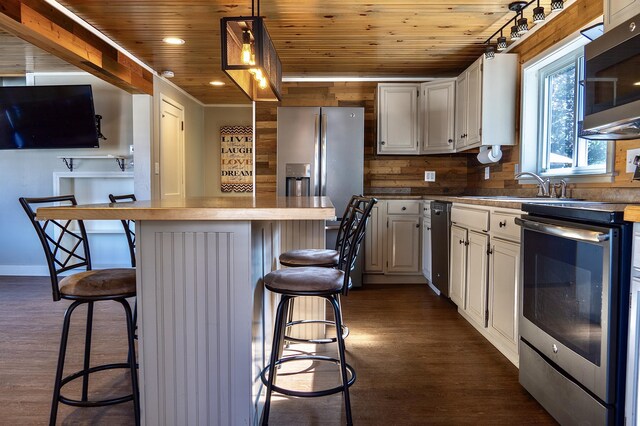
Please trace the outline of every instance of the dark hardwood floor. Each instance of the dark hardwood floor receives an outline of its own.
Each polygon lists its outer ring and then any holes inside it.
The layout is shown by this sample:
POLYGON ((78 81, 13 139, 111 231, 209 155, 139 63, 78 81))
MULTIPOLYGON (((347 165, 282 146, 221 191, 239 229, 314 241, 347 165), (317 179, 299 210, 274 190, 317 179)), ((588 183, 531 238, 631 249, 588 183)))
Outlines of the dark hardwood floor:
MULTIPOLYGON (((358 425, 430 425, 491 424, 548 425, 556 423, 518 383, 517 369, 459 316, 451 303, 434 295, 426 286, 402 285, 398 286, 368 286, 343 298, 343 315, 352 332, 347 341, 348 359, 357 371, 357 380, 351 389, 354 423, 358 425)), ((0 277, 0 425, 39 425, 47 423, 63 313, 69 302, 52 302, 48 280, 42 277, 0 277)), ((274 397, 270 425, 340 425, 344 420, 342 399, 340 394, 327 397, 304 400, 279 396, 274 397)), ((97 304, 92 362, 122 362, 126 357, 125 326, 121 307, 115 304, 97 304)), ((86 409, 60 406, 59 424, 115 425, 132 423, 132 404, 127 403, 119 406, 86 409)), ((334 366, 322 366, 324 373, 289 375, 284 367, 279 376, 279 385, 294 381, 296 386, 314 388, 336 379, 337 371, 334 366)), ((97 395, 127 393, 128 378, 125 373, 102 373, 90 383, 97 395)), ((80 368, 84 332, 83 311, 73 323, 66 372, 80 368)), ((327 352, 333 352, 333 345, 325 345, 327 352)), ((300 346, 292 345, 290 351, 300 350, 300 346)), ((290 366, 299 370, 310 366, 290 366)))

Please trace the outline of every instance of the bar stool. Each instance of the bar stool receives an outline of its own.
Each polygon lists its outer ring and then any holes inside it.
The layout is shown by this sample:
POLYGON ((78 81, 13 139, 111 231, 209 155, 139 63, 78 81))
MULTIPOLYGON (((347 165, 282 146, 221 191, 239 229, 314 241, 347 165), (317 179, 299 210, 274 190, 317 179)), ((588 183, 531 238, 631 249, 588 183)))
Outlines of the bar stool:
MULTIPOLYGON (((129 250, 131 267, 136 268, 136 259, 135 250, 136 246, 135 233, 135 220, 121 220, 121 221, 127 241, 129 250)), ((111 203, 132 202, 137 200, 134 194, 117 195, 109 194, 108 196, 111 202, 111 203)), ((136 331, 135 338, 138 339, 137 330, 137 299, 135 305, 134 303, 133 319, 136 331)))
POLYGON ((344 398, 347 424, 352 425, 352 417, 349 393, 349 388, 356 380, 355 369, 346 363, 344 339, 341 332, 342 326, 342 317, 338 299, 339 294, 347 294, 351 285, 350 273, 354 265, 372 208, 377 201, 373 198, 356 197, 348 222, 342 248, 336 268, 316 267, 303 267, 282 269, 271 272, 264 277, 265 288, 282 296, 277 308, 273 342, 269 365, 265 367, 261 373, 262 382, 266 385, 266 398, 262 420, 262 425, 267 425, 270 411, 271 395, 273 391, 286 395, 300 397, 319 397, 342 392, 344 398), (292 298, 304 296, 324 297, 331 304, 334 312, 336 328, 336 339, 338 347, 338 358, 316 355, 300 355, 281 357, 285 339, 284 334, 287 323, 284 318, 285 313, 292 298), (300 360, 310 360, 340 364, 341 386, 315 391, 297 391, 280 387, 275 384, 277 368, 281 364, 300 360))
MULTIPOLYGON (((279 256, 279 261, 281 265, 289 267, 317 267, 334 268, 338 266, 344 239, 347 234, 347 230, 353 209, 358 204, 358 196, 353 195, 349 201, 341 218, 335 245, 335 249, 298 249, 285 252, 279 256)), ((305 319, 293 321, 293 309, 295 299, 291 299, 289 305, 287 319, 287 330, 296 325, 320 323, 331 326, 335 326, 335 321, 323 320, 305 319)), ((310 339, 292 337, 285 334, 285 340, 290 342, 309 343, 329 343, 336 342, 336 338, 310 339)), ((347 326, 342 324, 342 333, 344 339, 349 335, 349 330, 347 326)), ((340 301, 338 297, 339 306, 340 301)))
POLYGON ((71 221, 37 220, 34 209, 37 205, 57 205, 61 203, 77 204, 74 195, 39 198, 18 198, 35 229, 44 250, 50 275, 54 302, 64 299, 73 301, 65 312, 50 416, 50 425, 55 425, 59 403, 80 407, 91 407, 113 405, 133 400, 136 426, 140 421, 140 411, 134 339, 134 327, 131 310, 126 299, 136 295, 135 269, 119 268, 100 270, 92 270, 88 240, 84 224, 81 220, 71 221), (124 309, 127 327, 128 359, 127 363, 116 363, 90 367, 90 359, 94 302, 111 301, 120 303, 124 309), (96 372, 119 368, 130 369, 132 394, 114 398, 99 400, 88 400, 89 375, 96 372), (63 378, 63 373, 71 316, 77 307, 84 304, 88 304, 83 369, 63 378), (82 390, 80 399, 70 399, 61 394, 62 387, 72 381, 82 377, 82 390), (58 274, 85 266, 87 270, 60 278, 58 274))
MULTIPOLYGON (((131 220, 121 220, 124 229, 128 244, 129 249, 131 266, 135 268, 136 266, 136 262, 135 249, 136 245, 135 240, 135 221, 131 220)), ((109 194, 108 196, 111 202, 111 203, 126 202, 133 202, 137 200, 134 194, 118 195, 109 194)))

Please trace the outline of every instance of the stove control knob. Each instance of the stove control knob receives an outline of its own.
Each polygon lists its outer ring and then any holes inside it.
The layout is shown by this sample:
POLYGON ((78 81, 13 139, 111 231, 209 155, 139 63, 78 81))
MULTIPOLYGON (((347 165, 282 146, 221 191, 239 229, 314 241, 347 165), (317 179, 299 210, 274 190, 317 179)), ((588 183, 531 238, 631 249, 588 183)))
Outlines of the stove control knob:
POLYGON ((555 343, 552 345, 552 349, 554 353, 558 353, 558 348, 556 344, 555 343))

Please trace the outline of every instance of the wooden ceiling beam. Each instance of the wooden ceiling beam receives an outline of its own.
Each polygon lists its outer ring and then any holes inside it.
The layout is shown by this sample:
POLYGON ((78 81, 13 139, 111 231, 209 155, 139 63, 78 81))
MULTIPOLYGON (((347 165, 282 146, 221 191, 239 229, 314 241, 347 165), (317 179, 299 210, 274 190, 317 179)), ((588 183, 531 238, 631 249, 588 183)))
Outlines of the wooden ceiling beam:
POLYGON ((134 61, 123 52, 114 48, 94 35, 54 8, 42 6, 28 0, 4 0, 0 6, 0 28, 62 59, 79 68, 128 92, 133 93, 153 94, 153 74, 134 61))

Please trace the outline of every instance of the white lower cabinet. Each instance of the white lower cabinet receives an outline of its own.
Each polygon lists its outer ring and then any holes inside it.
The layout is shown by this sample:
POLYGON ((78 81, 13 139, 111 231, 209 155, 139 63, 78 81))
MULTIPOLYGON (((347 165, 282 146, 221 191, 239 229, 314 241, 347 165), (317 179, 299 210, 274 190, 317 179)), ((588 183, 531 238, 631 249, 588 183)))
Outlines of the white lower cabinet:
MULTIPOLYGON (((365 274, 399 275, 408 276, 413 275, 421 279, 422 270, 421 259, 422 248, 421 213, 422 200, 380 200, 374 208, 365 236, 365 274)), ((406 282, 419 282, 410 280, 406 282)))
POLYGON ((518 319, 520 268, 520 244, 497 239, 493 239, 491 247, 489 266, 488 319, 488 331, 492 336, 494 344, 509 358, 518 359, 518 319))
POLYGON ((465 310, 469 317, 482 327, 486 327, 487 305, 487 291, 488 261, 487 254, 489 239, 489 235, 470 230, 468 233, 467 260, 466 265, 467 270, 466 297, 466 306, 465 310))
POLYGON ((430 202, 424 202, 424 208, 422 228, 422 273, 425 278, 430 284, 432 281, 432 260, 431 256, 432 252, 431 219, 430 212, 428 213, 430 206, 430 202))
POLYGON ((452 224, 451 231, 450 269, 450 285, 449 294, 452 301, 457 305, 459 309, 465 310, 466 282, 466 258, 467 230, 452 224))
POLYGON ((518 365, 518 334, 520 262, 519 230, 514 219, 522 213, 517 210, 454 204, 452 211, 451 243, 450 258, 450 298, 458 307, 459 313, 466 319, 514 364, 518 365))

